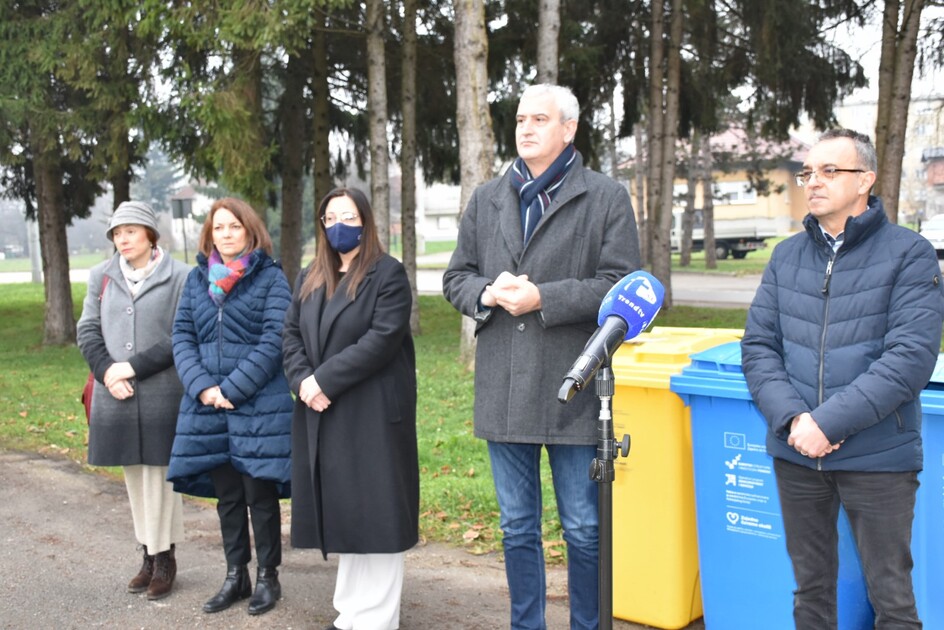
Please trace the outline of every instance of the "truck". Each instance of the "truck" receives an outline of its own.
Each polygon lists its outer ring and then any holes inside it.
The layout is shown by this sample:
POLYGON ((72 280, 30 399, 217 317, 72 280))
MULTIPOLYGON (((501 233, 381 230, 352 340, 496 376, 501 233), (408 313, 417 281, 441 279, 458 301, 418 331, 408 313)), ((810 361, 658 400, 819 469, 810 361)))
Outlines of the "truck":
MULTIPOLYGON (((716 259, 727 259, 729 255, 736 259, 744 259, 749 252, 766 248, 766 239, 771 238, 787 233, 789 229, 789 217, 758 217, 720 218, 716 215, 714 221, 716 259)), ((702 251, 704 247, 704 218, 701 210, 695 210, 692 234, 692 251, 702 251)), ((672 252, 679 252, 681 248, 681 229, 683 210, 674 209, 670 241, 672 252)))

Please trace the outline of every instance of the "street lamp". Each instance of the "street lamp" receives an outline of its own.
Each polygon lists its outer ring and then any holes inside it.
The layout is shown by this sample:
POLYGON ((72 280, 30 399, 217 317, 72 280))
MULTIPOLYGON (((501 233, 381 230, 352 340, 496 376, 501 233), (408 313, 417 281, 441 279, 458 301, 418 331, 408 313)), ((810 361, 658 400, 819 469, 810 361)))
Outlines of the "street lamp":
POLYGON ((171 202, 173 217, 181 219, 181 229, 184 249, 185 263, 188 263, 186 223, 186 219, 191 215, 193 200, 195 196, 193 188, 188 185, 183 188, 171 197, 171 202))

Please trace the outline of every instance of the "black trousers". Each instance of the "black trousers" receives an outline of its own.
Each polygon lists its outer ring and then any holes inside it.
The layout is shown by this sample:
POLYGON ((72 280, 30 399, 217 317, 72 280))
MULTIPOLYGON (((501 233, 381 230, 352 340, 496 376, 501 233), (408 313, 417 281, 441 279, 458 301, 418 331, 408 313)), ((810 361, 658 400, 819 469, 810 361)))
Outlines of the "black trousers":
POLYGON ((869 598, 875 613, 874 627, 878 630, 919 630, 922 626, 917 614, 913 589, 911 543, 916 492, 919 485, 916 472, 819 471, 774 458, 774 467, 782 511, 787 549, 793 565, 797 588, 794 594, 794 617, 797 630, 822 630, 838 628, 837 585, 839 559, 837 521, 840 504, 846 509, 866 580, 869 598))
POLYGON ((258 566, 275 568, 281 564, 281 525, 278 492, 275 482, 256 479, 238 472, 231 464, 227 463, 211 471, 211 478, 218 497, 217 511, 220 520, 224 549, 228 566, 247 565, 251 558, 249 523, 251 517, 258 566))

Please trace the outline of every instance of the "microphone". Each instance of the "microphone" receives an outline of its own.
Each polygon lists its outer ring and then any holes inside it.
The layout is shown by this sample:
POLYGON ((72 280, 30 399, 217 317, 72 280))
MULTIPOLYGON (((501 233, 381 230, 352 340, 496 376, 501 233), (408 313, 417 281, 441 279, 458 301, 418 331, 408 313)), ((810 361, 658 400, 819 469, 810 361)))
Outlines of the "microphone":
POLYGON ((598 328, 586 344, 584 349, 565 376, 557 398, 562 404, 570 401, 596 373, 605 360, 609 359, 622 343, 636 337, 650 325, 660 310, 664 297, 665 290, 660 281, 647 272, 639 270, 629 274, 616 283, 605 296, 601 304, 598 316, 598 328))

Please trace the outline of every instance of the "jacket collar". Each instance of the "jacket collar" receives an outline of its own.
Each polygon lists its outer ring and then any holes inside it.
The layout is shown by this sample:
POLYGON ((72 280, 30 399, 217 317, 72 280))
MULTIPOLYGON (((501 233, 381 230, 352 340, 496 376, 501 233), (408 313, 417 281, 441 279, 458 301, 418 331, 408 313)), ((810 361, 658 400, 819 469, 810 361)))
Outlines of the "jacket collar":
MULTIPOLYGON (((871 194, 868 199, 868 206, 865 212, 857 216, 847 218, 843 232, 843 244, 842 249, 849 249, 866 239, 888 222, 881 199, 871 194)), ((807 214, 803 222, 808 235, 818 244, 829 247, 816 218, 811 214, 807 214)))
MULTIPOLYGON (((164 257, 145 282, 138 293, 134 298, 135 299, 148 292, 154 288, 168 281, 171 277, 174 263, 169 253, 165 251, 164 257)), ((130 294, 128 287, 121 269, 119 260, 120 254, 116 253, 111 260, 104 271, 104 275, 108 277, 111 282, 115 282, 119 286, 123 287, 123 290, 130 294)))
MULTIPOLYGON (((249 263, 243 277, 246 277, 263 268, 276 263, 263 249, 256 249, 250 254, 249 263)), ((196 256, 197 266, 200 270, 204 278, 208 278, 208 257, 199 251, 196 256)))
MULTIPOLYGON (((324 303, 324 308, 319 327, 319 346, 324 349, 327 338, 334 323, 345 309, 354 303, 347 293, 346 286, 342 285, 335 292, 333 296, 324 303)), ((376 262, 367 272, 357 289, 357 295, 362 294, 374 280, 377 264, 376 262)), ((325 289, 322 287, 312 295, 313 299, 320 301, 325 301, 326 297, 325 289)), ((319 311, 322 305, 315 301, 314 305, 319 311)))
POLYGON ((493 211, 498 217, 501 234, 516 263, 520 261, 527 247, 539 240, 547 222, 568 202, 586 192, 588 188, 582 162, 582 157, 578 151, 574 163, 549 207, 535 229, 527 245, 523 244, 523 229, 521 223, 520 198, 511 181, 512 169, 507 169, 499 186, 499 193, 491 200, 493 211))

